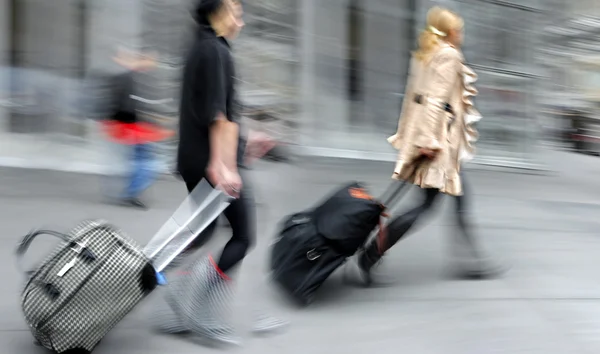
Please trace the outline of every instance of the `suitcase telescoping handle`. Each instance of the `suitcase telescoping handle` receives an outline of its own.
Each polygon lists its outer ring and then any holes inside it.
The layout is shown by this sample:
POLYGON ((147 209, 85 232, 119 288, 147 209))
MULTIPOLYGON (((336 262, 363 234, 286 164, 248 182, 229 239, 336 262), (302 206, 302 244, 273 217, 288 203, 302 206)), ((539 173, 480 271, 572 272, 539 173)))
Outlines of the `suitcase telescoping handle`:
POLYGON ((96 257, 89 248, 79 242, 73 240, 66 234, 50 230, 34 230, 25 236, 19 244, 16 251, 17 263, 18 267, 27 278, 32 272, 30 271, 26 271, 23 265, 23 259, 31 244, 35 238, 41 235, 48 235, 53 236, 68 244, 71 249, 82 259, 87 262, 95 261, 96 257))
MULTIPOLYGON (((403 195, 406 191, 409 184, 406 180, 393 180, 387 189, 382 195, 379 200, 380 200, 383 206, 387 208, 393 204, 397 199, 403 195)), ((427 160, 427 157, 419 156, 413 163, 414 168, 410 178, 413 178, 417 171, 419 166, 427 160)))
MULTIPOLYGON (((407 190, 407 186, 411 184, 404 180, 393 180, 387 189, 379 199, 383 207, 387 209, 401 197, 402 197, 407 190)), ((380 254, 383 254, 387 236, 387 232, 382 220, 380 219, 379 229, 376 235, 376 241, 380 254)), ((414 168, 411 174, 411 178, 414 178, 419 166, 427 160, 428 157, 420 156, 413 163, 414 168)))
POLYGON ((383 206, 387 208, 395 202, 398 198, 402 196, 407 189, 408 183, 403 180, 393 180, 385 192, 384 192, 379 200, 380 200, 383 206))

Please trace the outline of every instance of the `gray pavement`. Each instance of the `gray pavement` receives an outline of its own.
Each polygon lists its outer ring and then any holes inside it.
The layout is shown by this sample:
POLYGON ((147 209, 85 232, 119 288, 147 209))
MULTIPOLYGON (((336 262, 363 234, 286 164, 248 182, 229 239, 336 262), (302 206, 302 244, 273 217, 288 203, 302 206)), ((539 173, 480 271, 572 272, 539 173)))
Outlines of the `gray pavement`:
MULTIPOLYGON (((599 158, 559 153, 554 158, 556 174, 548 176, 471 169, 466 172, 474 194, 472 208, 479 234, 490 250, 513 267, 504 279, 472 282, 446 280, 443 275, 447 266, 446 241, 453 230, 452 199, 444 198, 435 217, 391 252, 380 271, 393 280, 389 286, 375 289, 359 289, 344 285, 338 273, 325 284, 316 303, 306 309, 299 309, 287 303, 267 282, 266 265, 269 245, 277 223, 284 215, 306 208, 343 181, 366 180, 377 194, 385 189, 392 166, 388 163, 316 159, 298 161, 293 165, 259 162, 251 173, 258 201, 259 237, 257 248, 249 255, 240 274, 238 310, 241 330, 248 329, 250 308, 268 307, 292 322, 288 331, 278 336, 263 338, 245 337, 245 346, 234 350, 244 353, 382 353, 405 352, 424 354, 553 353, 598 353, 600 349, 600 285, 597 274, 600 264, 600 239, 597 234, 600 224, 594 217, 600 210, 600 190, 596 181, 600 167, 599 158)), ((182 183, 169 177, 160 181, 148 192, 149 211, 131 210, 100 203, 99 177, 47 171, 0 169, 0 189, 3 247, 0 251, 5 289, 0 307, 0 342, 8 353, 43 353, 41 349, 33 346, 19 309, 18 293, 21 279, 14 264, 13 251, 18 238, 31 228, 43 226, 66 230, 84 218, 104 218, 120 226, 141 242, 146 242, 186 195, 182 183)), ((95 353, 207 353, 221 350, 202 347, 182 339, 152 334, 149 328, 149 314, 154 300, 150 299, 114 329, 95 353)), ((31 257, 35 259, 53 244, 44 239, 33 248, 31 257)), ((225 242, 227 230, 223 229, 207 247, 211 249, 225 242)), ((399 206, 399 210, 414 202, 414 196, 409 193, 399 206)))

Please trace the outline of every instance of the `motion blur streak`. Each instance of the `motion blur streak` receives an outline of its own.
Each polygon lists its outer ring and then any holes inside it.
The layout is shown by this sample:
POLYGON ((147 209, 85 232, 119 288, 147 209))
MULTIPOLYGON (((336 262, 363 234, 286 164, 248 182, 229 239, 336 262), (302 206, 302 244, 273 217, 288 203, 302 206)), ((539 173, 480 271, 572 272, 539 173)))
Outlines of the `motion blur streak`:
MULTIPOLYGON (((600 267, 600 221, 600 181, 600 1, 590 0, 244 0, 246 27, 234 45, 244 126, 265 141, 271 150, 251 167, 257 204, 259 239, 255 250, 244 264, 240 313, 259 296, 271 300, 294 324, 285 336, 245 342, 243 353, 321 353, 334 347, 336 353, 393 352, 454 354, 521 353, 600 353, 598 312, 600 295, 596 272, 600 267), (396 131, 410 55, 429 8, 437 3, 459 12, 465 20, 464 54, 469 65, 478 73, 476 106, 482 115, 477 158, 467 167, 472 196, 472 219, 486 247, 512 268, 503 279, 480 282, 455 282, 444 277, 448 266, 446 247, 455 230, 453 199, 441 204, 430 222, 394 247, 378 270, 392 279, 387 287, 363 289, 347 286, 337 272, 326 282, 313 307, 302 311, 288 305, 265 281, 264 265, 277 224, 284 216, 309 208, 342 183, 352 180, 364 181, 376 196, 387 187, 396 155, 385 139, 396 131)), ((101 125, 114 103, 114 87, 110 78, 122 69, 112 59, 118 51, 156 55, 156 69, 137 76, 135 97, 141 119, 170 131, 177 131, 181 66, 195 28, 188 12, 193 0, 1 0, 0 5, 0 212, 3 229, 2 261, 5 286, 0 307, 0 341, 10 353, 35 353, 15 300, 23 278, 12 268, 14 244, 32 228, 46 226, 66 231, 83 218, 103 218, 119 226, 144 245, 185 197, 185 186, 171 175, 178 136, 151 143, 158 155, 153 168, 164 173, 144 196, 151 207, 146 211, 125 208, 100 202, 122 184, 121 177, 129 172, 128 147, 109 140, 101 125)), ((152 335, 145 323, 150 305, 131 315, 103 342, 97 353, 132 353, 197 352, 195 344, 152 335)), ((394 216, 418 203, 412 190, 390 213, 394 216)), ((41 240, 32 253, 45 255, 51 244, 41 240)), ((215 236, 206 249, 216 249, 222 240, 215 236)))

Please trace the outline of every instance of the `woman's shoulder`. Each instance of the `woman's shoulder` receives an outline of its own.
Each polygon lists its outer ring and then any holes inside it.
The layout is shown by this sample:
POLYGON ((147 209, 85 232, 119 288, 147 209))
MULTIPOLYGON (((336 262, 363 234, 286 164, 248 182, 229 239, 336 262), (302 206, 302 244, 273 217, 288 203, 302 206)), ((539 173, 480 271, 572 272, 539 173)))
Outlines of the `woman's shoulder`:
POLYGON ((450 45, 444 44, 438 48, 433 52, 425 59, 421 59, 413 55, 410 62, 410 68, 414 70, 422 68, 427 68, 444 64, 451 62, 464 62, 464 58, 462 52, 454 47, 450 45))
POLYGON ((432 62, 435 61, 444 61, 453 60, 462 61, 463 57, 462 52, 453 46, 449 45, 443 45, 435 52, 432 58, 432 62))

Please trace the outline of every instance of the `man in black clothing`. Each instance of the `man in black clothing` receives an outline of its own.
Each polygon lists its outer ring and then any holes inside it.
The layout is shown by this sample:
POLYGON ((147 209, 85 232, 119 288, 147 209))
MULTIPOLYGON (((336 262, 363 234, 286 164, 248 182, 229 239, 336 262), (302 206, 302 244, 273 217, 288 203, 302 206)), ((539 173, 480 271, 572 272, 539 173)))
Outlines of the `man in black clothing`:
POLYGON ((234 69, 233 60, 227 40, 217 34, 217 32, 226 32, 234 19, 228 18, 230 9, 222 10, 221 0, 204 0, 198 6, 196 17, 199 26, 195 40, 188 56, 184 71, 180 115, 180 140, 178 154, 178 171, 186 182, 187 187, 191 191, 202 178, 207 178, 214 186, 218 185, 231 195, 238 197, 242 186, 242 182, 237 168, 243 166, 244 146, 239 130, 239 114, 234 91, 234 69))
MULTIPOLYGON (((222 272, 226 272, 243 259, 254 238, 254 228, 253 201, 243 186, 240 171, 243 167, 245 142, 241 137, 239 125, 239 115, 234 88, 234 63, 227 40, 216 32, 229 33, 229 28, 237 24, 232 12, 231 3, 214 0, 204 0, 198 6, 196 20, 199 26, 195 41, 188 56, 184 71, 180 115, 180 139, 178 153, 178 171, 185 182, 190 193, 204 177, 214 186, 222 189, 228 194, 237 198, 224 213, 232 226, 233 236, 225 248, 217 264, 222 272)), ((202 235, 204 239, 213 230, 214 225, 202 235)))
MULTIPOLYGON (((242 260, 255 240, 256 228, 256 218, 253 199, 248 188, 248 181, 243 178, 245 142, 240 133, 239 111, 234 88, 235 73, 233 60, 229 45, 225 37, 230 39, 235 36, 243 25, 241 18, 241 4, 233 0, 201 0, 196 7, 195 17, 198 27, 195 40, 188 55, 183 74, 180 114, 180 130, 177 169, 190 193, 202 179, 207 179, 213 186, 236 198, 224 212, 233 233, 217 261, 210 257, 194 264, 189 274, 195 278, 172 283, 166 299, 177 318, 166 320, 159 328, 170 333, 190 331, 220 342, 237 343, 233 330, 223 319, 216 309, 227 308, 231 294, 231 273, 242 260)), ((267 331, 282 326, 283 322, 268 316, 261 316, 254 326, 255 331, 267 331)), ((196 245, 202 244, 215 230, 216 221, 197 238, 196 245)))

